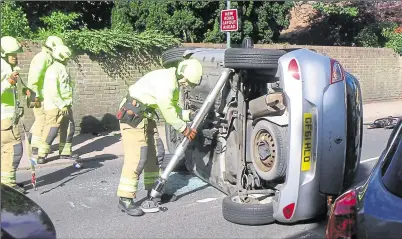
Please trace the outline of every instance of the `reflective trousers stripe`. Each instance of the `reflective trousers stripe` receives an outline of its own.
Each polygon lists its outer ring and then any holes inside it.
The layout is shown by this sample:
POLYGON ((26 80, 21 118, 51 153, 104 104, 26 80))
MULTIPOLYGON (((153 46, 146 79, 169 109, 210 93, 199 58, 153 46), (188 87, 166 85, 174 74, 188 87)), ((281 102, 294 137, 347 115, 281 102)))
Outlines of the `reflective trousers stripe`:
POLYGON ((59 143, 59 154, 61 155, 68 156, 72 154, 72 144, 70 143, 59 143))
POLYGON ((155 121, 151 120, 144 120, 136 129, 127 124, 120 124, 120 128, 122 137, 124 153, 124 164, 121 173, 121 177, 117 192, 117 196, 122 197, 127 197, 132 198, 135 194, 137 190, 138 178, 140 174, 144 171, 144 183, 145 189, 151 189, 159 174, 159 168, 157 160, 155 137, 157 136, 157 130, 155 121), (129 182, 125 180, 132 180, 129 182))

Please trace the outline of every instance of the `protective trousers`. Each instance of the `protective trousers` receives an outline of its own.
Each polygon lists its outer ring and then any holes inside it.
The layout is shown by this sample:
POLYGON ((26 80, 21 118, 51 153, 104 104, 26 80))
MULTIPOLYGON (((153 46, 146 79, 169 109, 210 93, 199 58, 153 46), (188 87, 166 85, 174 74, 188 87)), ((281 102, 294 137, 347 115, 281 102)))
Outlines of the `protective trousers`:
POLYGON ((17 126, 13 124, 12 119, 5 119, 1 121, 1 182, 11 187, 16 186, 16 170, 18 167, 23 154, 23 148, 20 135, 17 126))
POLYGON ((33 108, 33 112, 34 114, 35 120, 31 128, 31 132, 30 133, 32 134, 31 143, 31 147, 34 148, 39 148, 40 143, 42 134, 45 124, 46 117, 45 112, 43 107, 43 103, 42 103, 40 108, 33 108))
POLYGON ((160 137, 154 120, 145 119, 135 128, 134 128, 128 124, 120 123, 120 128, 122 137, 124 153, 124 162, 121 173, 120 181, 117 192, 118 197, 135 198, 140 175, 144 170, 144 186, 146 190, 150 190, 161 172, 160 169, 163 159, 165 153, 163 143, 160 137))
POLYGON ((61 109, 56 109, 45 111, 45 125, 43 129, 40 145, 38 151, 38 157, 46 157, 50 152, 52 143, 57 136, 59 137, 59 156, 71 156, 72 152, 72 140, 74 135, 75 129, 75 125, 71 108, 68 109, 68 114, 62 116, 61 109))

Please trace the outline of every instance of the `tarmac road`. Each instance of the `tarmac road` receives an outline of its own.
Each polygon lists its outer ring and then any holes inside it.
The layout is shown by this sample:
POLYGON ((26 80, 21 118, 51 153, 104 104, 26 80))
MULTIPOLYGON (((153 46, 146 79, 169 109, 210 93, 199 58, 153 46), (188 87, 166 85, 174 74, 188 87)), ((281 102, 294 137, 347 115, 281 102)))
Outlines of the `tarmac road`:
MULTIPOLYGON (((324 238, 325 221, 319 219, 295 225, 284 225, 276 224, 254 227, 232 224, 223 218, 221 212, 221 203, 225 195, 192 175, 174 174, 168 184, 168 191, 178 190, 179 200, 173 203, 166 204, 168 211, 151 214, 147 214, 142 217, 131 217, 118 210, 116 192, 123 160, 120 158, 111 160, 99 160, 87 162, 84 168, 79 170, 68 166, 56 166, 39 169, 38 191, 33 191, 29 185, 30 171, 18 171, 17 176, 18 181, 24 182, 29 192, 27 195, 40 205, 48 214, 55 224, 58 238, 324 238)), ((357 181, 364 179, 368 174, 385 146, 391 130, 377 129, 365 130, 361 165, 357 181)), ((144 198, 144 193, 141 180, 139 198, 144 198)))

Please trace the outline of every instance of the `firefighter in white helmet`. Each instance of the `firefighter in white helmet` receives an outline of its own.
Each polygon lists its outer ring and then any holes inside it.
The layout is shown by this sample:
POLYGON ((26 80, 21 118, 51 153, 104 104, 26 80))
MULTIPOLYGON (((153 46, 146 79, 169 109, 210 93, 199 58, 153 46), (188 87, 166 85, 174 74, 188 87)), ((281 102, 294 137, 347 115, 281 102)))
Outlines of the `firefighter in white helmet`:
MULTIPOLYGON (((162 141, 159 136, 154 118, 156 110, 158 107, 164 118, 166 123, 171 125, 175 129, 191 140, 195 138, 196 130, 189 127, 186 122, 191 121, 196 112, 181 109, 178 104, 179 98, 179 86, 195 86, 200 84, 203 70, 200 62, 195 59, 187 59, 178 64, 178 68, 174 67, 167 69, 162 69, 153 71, 140 78, 136 83, 129 87, 127 96, 122 100, 117 117, 119 119, 124 151, 124 164, 122 170, 117 192, 119 199, 119 209, 132 216, 140 216, 147 212, 157 212, 159 209, 154 201, 147 200, 140 206, 135 201, 139 177, 144 169, 144 185, 149 194, 155 181, 161 172, 161 164, 164 150, 162 141)), ((173 195, 164 194, 157 200, 163 202, 168 200, 173 201, 177 198, 173 195)))
POLYGON ((42 132, 41 141, 38 150, 38 162, 42 161, 43 163, 50 152, 51 146, 55 138, 59 135, 59 154, 61 159, 77 159, 78 155, 72 155, 72 141, 75 130, 75 126, 72 109, 73 101, 73 90, 74 86, 66 66, 68 61, 71 57, 71 51, 66 45, 59 45, 54 48, 52 55, 54 62, 47 70, 44 77, 43 92, 43 104, 45 116, 45 125, 42 132))
POLYGON ((17 53, 21 53, 22 49, 21 45, 14 37, 8 36, 1 37, 1 181, 2 183, 14 188, 23 193, 24 189, 20 186, 16 184, 16 170, 19 164, 23 154, 23 148, 18 127, 18 121, 20 116, 16 108, 16 100, 18 100, 17 88, 18 72, 13 69, 18 63, 17 53))
MULTIPOLYGON (((27 86, 30 90, 26 92, 28 99, 31 99, 31 104, 28 104, 28 107, 33 109, 35 120, 30 130, 31 136, 30 140, 33 154, 37 155, 39 145, 41 137, 42 132, 45 124, 45 115, 43 105, 43 85, 44 81, 45 73, 47 69, 53 62, 52 52, 53 52, 56 46, 64 45, 63 41, 60 37, 54 36, 49 36, 42 47, 42 50, 34 56, 31 62, 28 75, 28 82, 27 86)), ((45 163, 41 159, 38 163, 45 163)))

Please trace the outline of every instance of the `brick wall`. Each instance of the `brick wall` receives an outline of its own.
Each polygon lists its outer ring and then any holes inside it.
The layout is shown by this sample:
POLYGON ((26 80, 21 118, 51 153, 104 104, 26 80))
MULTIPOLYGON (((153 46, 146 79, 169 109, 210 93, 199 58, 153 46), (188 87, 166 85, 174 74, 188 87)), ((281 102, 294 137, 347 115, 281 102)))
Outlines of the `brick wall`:
MULTIPOLYGON (((159 53, 155 53, 153 57, 141 55, 131 56, 127 54, 122 56, 120 61, 116 62, 109 59, 100 57, 94 58, 87 55, 79 55, 67 65, 70 74, 75 83, 73 112, 76 125, 76 133, 100 132, 106 130, 118 129, 118 123, 115 116, 123 96, 126 95, 128 87, 136 81, 142 75, 158 66, 159 58, 158 60, 159 53)), ((41 49, 40 45, 28 42, 24 42, 24 53, 19 56, 19 67, 22 69, 20 74, 25 84, 27 84, 27 76, 31 60, 41 49)), ((26 125, 30 128, 34 119, 32 109, 25 108, 25 119, 26 125)))
MULTIPOLYGON (((77 133, 96 132, 107 130, 117 129, 118 125, 115 116, 119 103, 127 91, 128 86, 135 82, 138 78, 153 69, 160 67, 159 51, 151 55, 125 54, 118 62, 105 58, 98 57, 94 58, 87 55, 79 55, 75 61, 70 61, 68 68, 76 84, 73 110, 77 133)), ((306 46, 260 45, 256 44, 255 48, 280 48, 287 47, 291 48, 300 47, 309 48, 328 55, 339 60, 348 71, 353 74, 360 80, 361 84, 364 103, 402 99, 402 58, 389 49, 318 46, 306 46)), ((21 74, 22 79, 27 83, 27 75, 30 62, 35 54, 40 51, 40 45, 29 43, 24 43, 24 52, 19 58, 19 65, 22 69, 21 74)), ((226 44, 184 44, 184 46, 190 46, 214 48, 225 48, 226 44)), ((33 114, 31 109, 25 108, 26 124, 29 129, 33 122, 33 114)))

